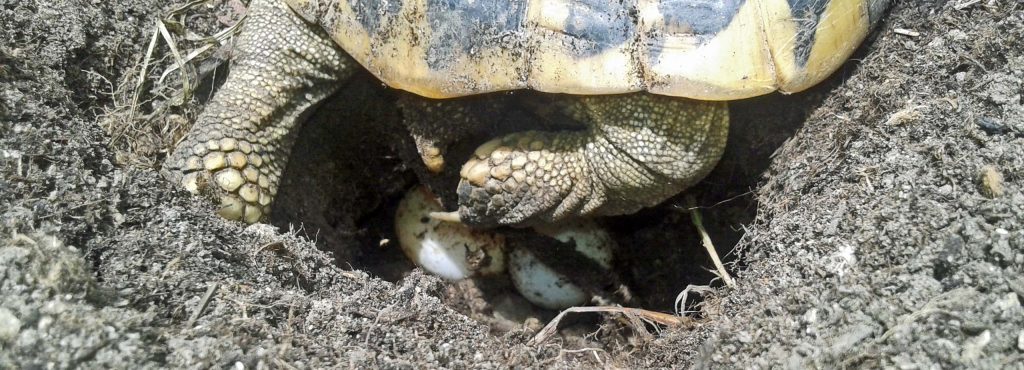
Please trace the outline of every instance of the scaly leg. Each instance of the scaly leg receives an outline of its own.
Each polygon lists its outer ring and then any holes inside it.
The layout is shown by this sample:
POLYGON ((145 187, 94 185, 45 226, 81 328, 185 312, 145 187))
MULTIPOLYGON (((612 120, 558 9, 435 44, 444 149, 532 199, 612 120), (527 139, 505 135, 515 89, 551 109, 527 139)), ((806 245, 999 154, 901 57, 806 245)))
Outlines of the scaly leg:
POLYGON ((237 53, 227 80, 197 119, 196 123, 167 160, 163 170, 166 177, 193 193, 206 195, 221 203, 219 214, 228 219, 253 223, 267 217, 298 128, 306 112, 337 89, 342 81, 353 74, 358 65, 338 47, 318 25, 309 23, 298 16, 281 0, 253 0, 236 45, 237 53))
POLYGON ((728 110, 725 103, 699 101, 641 93, 623 95, 566 97, 573 100, 569 115, 587 124, 587 130, 553 132, 529 131, 512 134, 481 145, 470 160, 462 167, 457 215, 437 215, 443 218, 456 218, 469 225, 484 227, 502 225, 526 226, 588 216, 627 214, 658 203, 696 183, 714 167, 724 150, 728 132, 728 110))

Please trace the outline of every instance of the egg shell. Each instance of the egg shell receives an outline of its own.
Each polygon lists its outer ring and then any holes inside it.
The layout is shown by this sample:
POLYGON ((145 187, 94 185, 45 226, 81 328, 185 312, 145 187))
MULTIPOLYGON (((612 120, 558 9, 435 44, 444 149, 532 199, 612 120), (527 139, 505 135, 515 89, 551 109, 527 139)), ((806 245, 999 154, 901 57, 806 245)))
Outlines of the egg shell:
POLYGON ((418 186, 408 191, 397 208, 395 219, 395 230, 401 247, 406 256, 418 266, 431 273, 447 280, 459 280, 479 275, 491 275, 505 272, 505 240, 502 235, 471 229, 465 225, 441 221, 429 217, 429 213, 443 211, 441 205, 435 196, 423 186, 418 186))
MULTIPOLYGON (((514 248, 509 254, 509 272, 514 286, 529 301, 541 307, 552 309, 562 309, 583 304, 588 301, 590 296, 563 274, 555 271, 543 263, 527 248, 514 248)), ((610 268, 612 260, 612 251, 614 247, 614 241, 606 231, 589 220, 565 224, 539 226, 534 228, 538 233, 551 237, 564 243, 574 242, 576 251, 605 268, 610 268)))

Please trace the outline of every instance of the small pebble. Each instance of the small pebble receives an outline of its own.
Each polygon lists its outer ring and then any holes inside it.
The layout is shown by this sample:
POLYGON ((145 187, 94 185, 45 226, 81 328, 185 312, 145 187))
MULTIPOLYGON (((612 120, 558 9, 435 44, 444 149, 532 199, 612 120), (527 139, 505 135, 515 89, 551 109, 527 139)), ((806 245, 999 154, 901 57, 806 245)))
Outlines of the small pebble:
POLYGON ((984 116, 977 117, 976 123, 981 130, 990 135, 1000 135, 1006 133, 1009 129, 1004 123, 999 120, 992 118, 984 116))
POLYGON ((15 315, 13 312, 6 308, 0 307, 0 342, 9 342, 13 340, 18 336, 22 323, 15 315))
POLYGON ((1003 196, 1005 193, 1005 189, 1003 181, 1003 176, 995 166, 991 165, 986 165, 981 170, 980 176, 981 188, 981 192, 990 198, 995 198, 1003 196))
POLYGON ((968 338, 963 344, 963 349, 961 353, 961 360, 967 362, 977 360, 983 353, 984 348, 992 339, 991 333, 989 330, 985 330, 978 335, 968 338))

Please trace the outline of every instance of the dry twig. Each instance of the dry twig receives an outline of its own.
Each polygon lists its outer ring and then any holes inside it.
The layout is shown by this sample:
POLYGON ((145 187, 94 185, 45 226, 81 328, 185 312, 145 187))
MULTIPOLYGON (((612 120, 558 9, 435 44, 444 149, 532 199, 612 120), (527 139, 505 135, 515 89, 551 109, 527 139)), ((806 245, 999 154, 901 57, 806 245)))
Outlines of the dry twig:
POLYGON ((544 342, 556 333, 558 325, 565 316, 570 313, 583 313, 594 312, 617 313, 625 315, 633 328, 636 332, 650 335, 642 324, 645 322, 650 323, 654 323, 671 327, 677 327, 686 325, 690 323, 691 319, 664 313, 635 308, 622 307, 618 306, 596 306, 592 307, 572 307, 564 310, 535 335, 528 343, 529 346, 537 345, 544 342))
POLYGON ((192 314, 187 324, 187 327, 193 327, 195 323, 198 319, 203 311, 207 308, 213 295, 219 287, 219 283, 212 283, 208 288, 205 294, 192 314))

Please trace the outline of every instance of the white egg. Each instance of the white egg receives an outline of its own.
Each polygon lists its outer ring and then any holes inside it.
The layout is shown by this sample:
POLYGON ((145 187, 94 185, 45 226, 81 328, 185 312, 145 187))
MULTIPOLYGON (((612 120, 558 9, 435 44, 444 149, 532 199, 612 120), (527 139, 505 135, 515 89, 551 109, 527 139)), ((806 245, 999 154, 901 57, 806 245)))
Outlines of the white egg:
MULTIPOLYGON (((542 263, 528 248, 514 248, 509 256, 509 273, 515 287, 527 300, 539 306, 550 309, 562 309, 586 303, 590 298, 588 294, 561 273, 542 263)), ((611 268, 612 256, 615 242, 607 232, 589 220, 566 224, 537 226, 533 229, 537 232, 565 243, 574 243, 576 251, 592 260, 605 269, 611 268)))
POLYGON ((462 224, 440 221, 429 217, 429 213, 444 211, 437 199, 425 186, 416 186, 407 193, 400 203, 396 212, 395 226, 400 245, 403 251, 416 265, 433 274, 448 280, 459 280, 474 276, 497 274, 505 271, 505 238, 501 235, 483 231, 476 231, 462 224))

